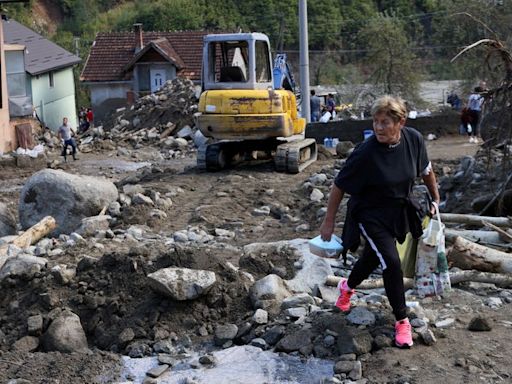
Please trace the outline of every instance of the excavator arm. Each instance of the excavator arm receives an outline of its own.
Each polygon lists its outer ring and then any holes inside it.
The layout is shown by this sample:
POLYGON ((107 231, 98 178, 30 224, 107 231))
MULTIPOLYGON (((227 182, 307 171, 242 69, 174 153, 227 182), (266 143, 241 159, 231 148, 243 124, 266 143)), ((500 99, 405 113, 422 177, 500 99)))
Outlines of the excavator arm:
POLYGON ((273 74, 274 81, 273 86, 274 89, 284 89, 292 92, 296 94, 295 90, 296 86, 294 78, 292 73, 287 62, 287 57, 285 53, 276 54, 274 61, 273 74))

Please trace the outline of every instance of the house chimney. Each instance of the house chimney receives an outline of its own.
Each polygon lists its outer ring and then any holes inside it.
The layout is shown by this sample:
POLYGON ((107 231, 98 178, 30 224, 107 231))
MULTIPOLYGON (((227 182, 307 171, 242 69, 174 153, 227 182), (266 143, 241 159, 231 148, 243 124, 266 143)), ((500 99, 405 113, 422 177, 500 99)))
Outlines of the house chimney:
POLYGON ((144 45, 143 40, 143 35, 142 24, 140 23, 136 23, 132 26, 134 27, 135 43, 135 53, 137 53, 142 49, 144 45))

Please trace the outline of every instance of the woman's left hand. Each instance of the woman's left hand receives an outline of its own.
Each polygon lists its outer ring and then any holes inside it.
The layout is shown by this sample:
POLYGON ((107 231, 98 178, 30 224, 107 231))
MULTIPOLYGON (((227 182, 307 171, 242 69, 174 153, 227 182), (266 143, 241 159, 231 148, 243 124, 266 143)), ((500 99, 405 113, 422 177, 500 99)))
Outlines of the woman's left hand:
POLYGON ((430 215, 432 217, 434 217, 436 213, 436 206, 433 204, 437 204, 437 207, 439 207, 439 201, 435 201, 431 204, 430 215))

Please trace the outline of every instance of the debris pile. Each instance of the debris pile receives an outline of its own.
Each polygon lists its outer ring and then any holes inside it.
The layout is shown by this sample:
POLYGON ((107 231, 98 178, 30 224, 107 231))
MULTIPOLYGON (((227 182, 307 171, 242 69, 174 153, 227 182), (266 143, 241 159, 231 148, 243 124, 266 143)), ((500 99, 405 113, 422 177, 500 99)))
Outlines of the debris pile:
POLYGON ((441 202, 440 209, 445 212, 462 213, 469 213, 473 212, 484 215, 497 216, 512 215, 512 186, 510 186, 510 173, 507 161, 505 146, 490 148, 481 148, 474 157, 468 156, 461 159, 459 163, 453 167, 445 166, 439 173, 439 188, 441 196, 441 202))
POLYGON ((201 133, 194 128, 194 115, 197 111, 197 100, 195 87, 190 80, 179 78, 167 82, 157 93, 148 95, 138 99, 134 105, 128 109, 121 108, 102 126, 92 128, 82 134, 79 147, 82 152, 109 150, 118 150, 118 155, 125 156, 133 156, 134 150, 138 150, 146 146, 159 147, 162 158, 165 159, 185 157, 194 151, 194 146, 199 146, 205 143, 206 139, 201 133))
MULTIPOLYGON (((306 240, 298 240, 240 245, 251 218, 263 227, 290 226, 296 231, 307 231, 304 225, 316 226, 325 213, 324 202, 336 171, 330 166, 301 182, 288 204, 279 201, 274 190, 263 189, 252 210, 247 209, 247 220, 229 221, 207 204, 197 207, 194 222, 174 230, 167 230, 165 223, 174 218, 175 201, 187 192, 171 182, 163 194, 144 184, 164 175, 148 168, 115 184, 119 190, 103 204, 93 204, 99 215, 86 214, 54 239, 39 231, 42 237, 30 236, 32 244, 24 244, 12 236, 1 240, 0 257, 5 263, 0 268, 0 288, 5 293, 0 300, 0 350, 16 353, 48 352, 57 353, 81 352, 96 348, 134 358, 158 356, 159 365, 147 371, 148 376, 164 379, 185 365, 199 374, 201 369, 214 369, 218 363, 215 351, 243 346, 308 358, 314 357, 332 361, 333 369, 326 383, 372 382, 372 370, 365 364, 379 351, 393 345, 393 320, 388 301, 382 290, 361 288, 353 298, 353 310, 345 315, 334 307, 336 288, 325 284, 329 277, 345 276, 349 273, 340 261, 319 258, 306 251, 306 240), (289 208, 299 201, 303 201, 303 208, 289 208)), ((461 327, 458 321, 461 312, 470 316, 469 330, 487 330, 494 327, 493 323, 483 323, 479 312, 483 307, 498 308, 512 302, 512 291, 491 286, 484 296, 472 281, 464 290, 453 289, 459 307, 432 306, 432 298, 420 299, 410 290, 407 295, 416 342, 431 346, 451 328, 461 327)), ((241 175, 220 176, 223 191, 211 193, 214 200, 229 198, 240 185, 248 183, 241 175)), ((30 200, 45 201, 44 174, 62 172, 43 171, 27 182, 31 187, 30 200)), ((9 378, 21 377, 16 368, 0 359, 0 371, 9 378)), ((98 196, 81 195, 83 205, 98 196)), ((47 206, 60 204, 56 197, 46 200, 47 206)), ((344 160, 336 160, 336 168, 340 168, 344 160)), ((493 372, 478 372, 484 378, 493 372)), ((69 194, 64 187, 59 194, 69 194)), ((355 260, 350 255, 349 266, 355 260)))

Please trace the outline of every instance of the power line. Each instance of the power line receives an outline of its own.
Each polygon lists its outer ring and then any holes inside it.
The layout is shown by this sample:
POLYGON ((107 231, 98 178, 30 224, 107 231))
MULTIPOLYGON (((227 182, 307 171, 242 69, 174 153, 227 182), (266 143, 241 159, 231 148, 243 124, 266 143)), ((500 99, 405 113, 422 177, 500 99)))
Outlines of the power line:
MULTIPOLYGON (((310 48, 309 53, 319 54, 340 53, 355 53, 376 52, 380 50, 375 49, 348 49, 326 50, 311 50, 310 48)), ((414 47, 410 47, 409 50, 418 51, 427 50, 431 50, 449 48, 456 48, 461 49, 465 47, 460 45, 439 45, 441 46, 436 46, 414 47)), ((299 53, 299 50, 284 50, 279 52, 288 53, 299 53)))

